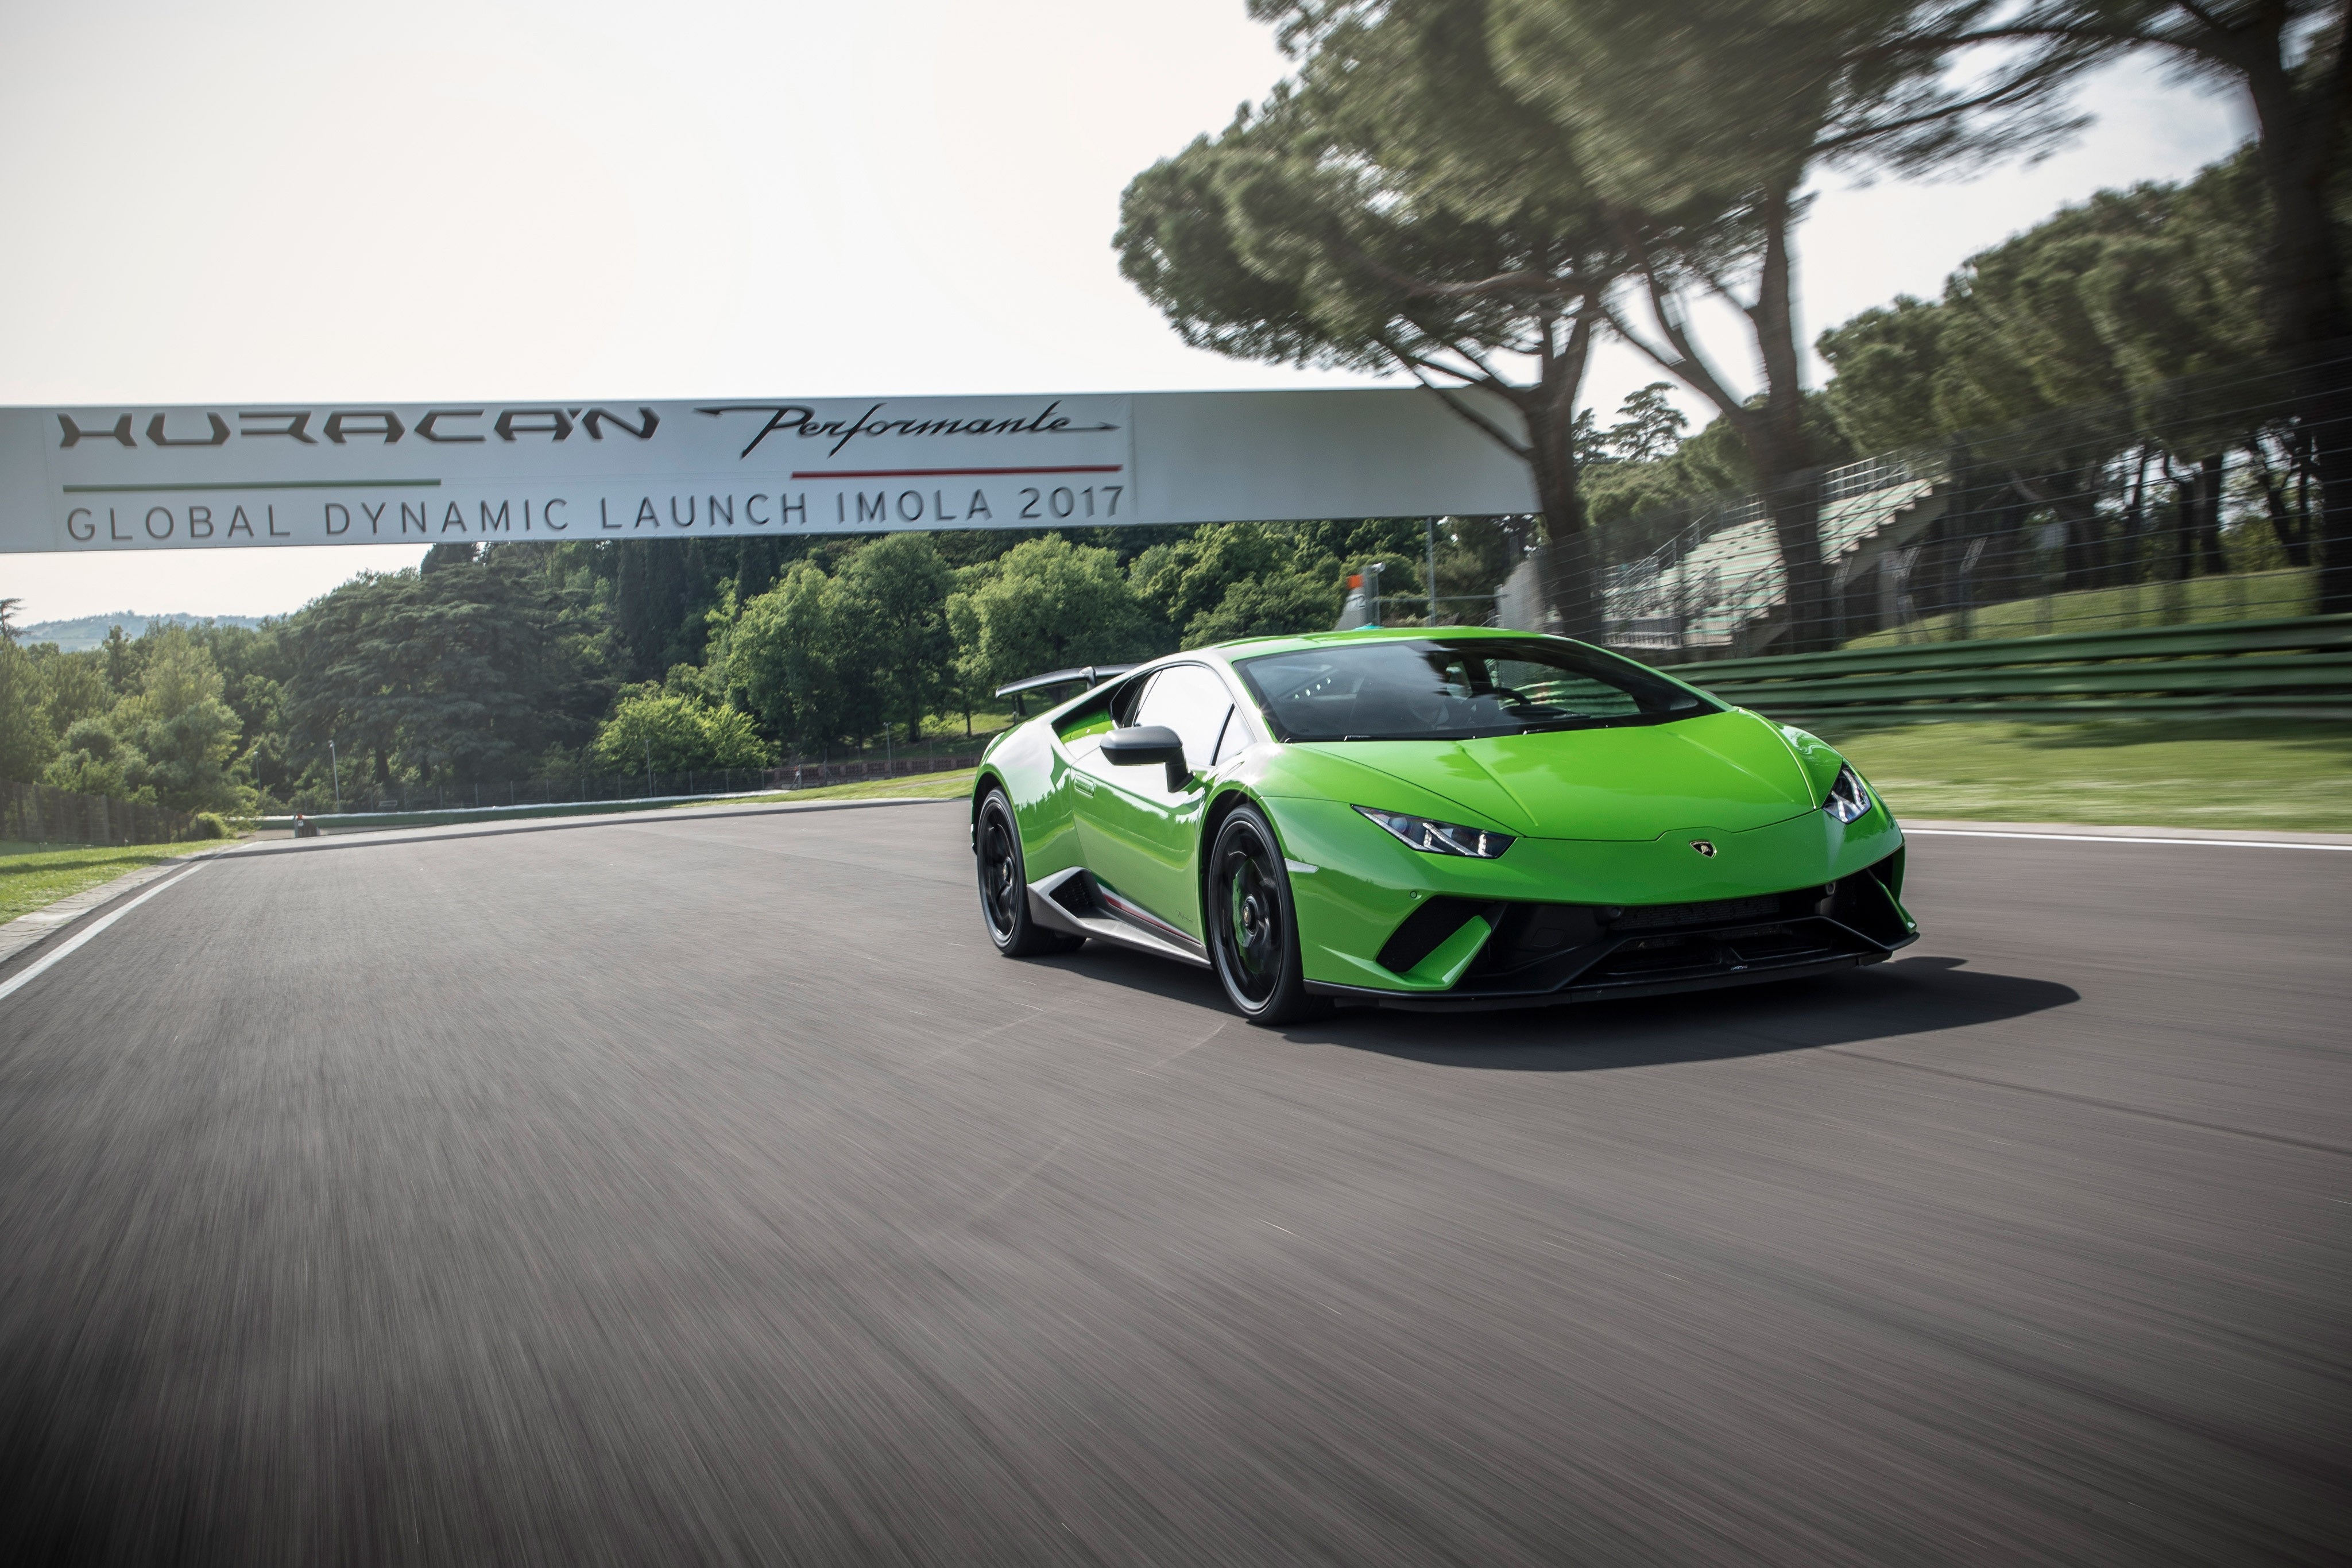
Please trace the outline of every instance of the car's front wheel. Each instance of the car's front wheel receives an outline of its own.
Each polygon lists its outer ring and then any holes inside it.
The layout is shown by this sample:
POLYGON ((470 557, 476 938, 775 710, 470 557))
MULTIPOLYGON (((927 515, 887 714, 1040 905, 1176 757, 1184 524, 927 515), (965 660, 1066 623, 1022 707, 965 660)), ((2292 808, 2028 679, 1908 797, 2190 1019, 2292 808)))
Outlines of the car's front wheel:
POLYGON ((982 803, 975 824, 975 843, 980 900, 985 925, 996 948, 1007 957, 1027 957, 1070 951, 1081 946, 1084 938, 1049 929, 1037 924, 1031 915, 1019 830, 1011 805, 1001 789, 992 789, 982 803))
POLYGON ((1251 1022, 1275 1028, 1328 1012, 1328 1000, 1307 992, 1287 870, 1270 825, 1255 807, 1236 807, 1220 824, 1208 860, 1208 919, 1212 960, 1231 1004, 1251 1022))

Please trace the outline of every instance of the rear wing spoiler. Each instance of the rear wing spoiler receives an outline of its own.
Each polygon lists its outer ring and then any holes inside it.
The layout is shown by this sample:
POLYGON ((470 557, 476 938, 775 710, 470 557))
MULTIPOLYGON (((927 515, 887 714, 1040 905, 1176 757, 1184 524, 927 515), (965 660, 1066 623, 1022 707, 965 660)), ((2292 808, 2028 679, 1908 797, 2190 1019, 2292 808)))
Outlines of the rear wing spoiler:
POLYGON ((1125 674, 1139 666, 1136 663, 1090 665, 1055 671, 1008 684, 996 688, 994 695, 999 697, 1016 696, 1033 691, 1065 685, 1081 685, 1088 687, 1125 674))

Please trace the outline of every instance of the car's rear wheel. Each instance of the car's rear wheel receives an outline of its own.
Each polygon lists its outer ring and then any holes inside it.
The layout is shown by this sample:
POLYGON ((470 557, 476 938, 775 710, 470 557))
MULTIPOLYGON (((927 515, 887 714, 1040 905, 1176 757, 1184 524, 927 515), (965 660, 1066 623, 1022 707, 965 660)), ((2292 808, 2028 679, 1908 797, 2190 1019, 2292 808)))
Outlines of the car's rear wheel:
POLYGON ((1084 938, 1045 928, 1034 920, 1029 908, 1025 869, 1018 828, 1012 808, 1001 789, 992 789, 982 802, 975 825, 975 845, 980 899, 984 923, 997 949, 1006 956, 1027 957, 1070 951, 1082 945, 1084 938))
POLYGON ((1295 911, 1286 868, 1271 827, 1255 808, 1243 805, 1224 819, 1215 835, 1208 862, 1208 924, 1213 963, 1231 1004, 1251 1022, 1270 1027, 1285 1025, 1328 1012, 1329 1001, 1306 991, 1295 911))

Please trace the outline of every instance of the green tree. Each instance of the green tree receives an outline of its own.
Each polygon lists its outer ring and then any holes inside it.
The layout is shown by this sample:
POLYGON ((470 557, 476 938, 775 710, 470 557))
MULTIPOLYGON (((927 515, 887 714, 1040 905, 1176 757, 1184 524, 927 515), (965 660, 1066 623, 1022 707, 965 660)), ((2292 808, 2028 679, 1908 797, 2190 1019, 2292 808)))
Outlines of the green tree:
POLYGON ((545 557, 491 550, 478 561, 445 563, 433 572, 362 575, 307 607, 288 624, 289 674, 283 692, 290 754, 322 780, 331 737, 349 762, 366 756, 380 786, 405 778, 421 783, 503 780, 520 775, 551 746, 576 747, 588 741, 611 692, 599 629, 574 594, 544 569, 545 557))
POLYGON ((1186 538, 1150 547, 1135 559, 1129 574, 1139 598, 1159 625, 1161 646, 1172 642, 1189 649, 1233 638, 1329 629, 1343 601, 1345 577, 1379 560, 1387 570, 1383 588, 1391 593, 1409 593, 1422 588, 1416 544, 1421 523, 1376 519, 1352 524, 1270 525, 1248 522, 1202 526, 1186 538))
POLYGON ((428 577, 446 568, 476 565, 481 557, 477 542, 445 540, 431 545, 418 565, 419 575, 428 577))
POLYGON ((12 639, 0 641, 0 779, 26 782, 37 779, 56 750, 56 738, 46 712, 43 690, 32 657, 12 639))
MULTIPOLYGON (((2097 493, 2105 466, 2133 447, 2184 461, 2182 537, 2213 570, 2223 569, 2219 534, 2221 455, 2234 444, 2262 450, 2263 413, 2247 411, 2263 340, 2247 244, 2257 198, 2241 158, 2223 161, 2185 186, 2151 184, 2103 193, 1965 262, 1933 307, 1906 297, 1822 334, 1819 348, 1837 371, 1827 395, 1839 421, 1873 448, 1949 442, 1973 504, 2010 508, 2016 520, 2039 508, 2064 526, 2065 585, 2084 587, 2109 567, 2097 493), (1987 473, 2001 494, 1982 496, 1987 473)), ((2281 540, 2293 549, 2301 538, 2282 521, 2281 540)))
POLYGON ((888 534, 865 546, 847 560, 835 584, 839 602, 833 619, 845 639, 846 655, 856 660, 878 706, 876 716, 884 723, 904 722, 909 743, 919 740, 923 716, 944 709, 951 696, 955 649, 946 616, 946 601, 955 586, 954 573, 941 561, 925 533, 888 534))
POLYGON ((1214 607, 1199 612, 1187 623, 1181 646, 1194 648, 1239 638, 1292 634, 1331 628, 1345 599, 1341 580, 1328 572, 1304 571, 1292 569, 1244 579, 1231 585, 1214 607))
POLYGON ((1129 580, 1139 597, 1172 638, 1181 635, 1199 617, 1215 609, 1235 584, 1290 570, 1297 549, 1297 536, 1258 522, 1205 525, 1185 538, 1148 549, 1129 566, 1129 580))
POLYGON ((696 586, 688 574, 687 543, 671 539, 618 541, 613 548, 616 553, 613 610, 614 628, 625 671, 634 679, 656 678, 680 656, 681 632, 696 606, 696 586))
POLYGON ((28 649, 43 688, 45 705, 52 727, 63 732, 83 718, 104 715, 111 709, 118 696, 106 684, 102 653, 94 650, 67 653, 46 643, 28 649))
POLYGON ((778 540, 768 538, 751 538, 740 541, 738 548, 737 574, 734 582, 735 600, 738 604, 746 604, 773 585, 781 572, 783 562, 778 540))
POLYGON ((110 690, 118 699, 135 688, 142 658, 137 645, 125 636, 122 626, 112 625, 101 646, 106 681, 110 690))
POLYGON ((745 606, 727 642, 725 679, 730 689, 740 691, 764 732, 799 749, 818 750, 849 736, 863 686, 843 664, 845 636, 837 622, 838 596, 832 580, 817 562, 803 559, 790 566, 774 587, 745 606))
POLYGON ((120 739, 104 719, 89 717, 78 720, 67 732, 59 754, 49 762, 41 780, 50 787, 77 793, 130 800, 135 792, 130 781, 134 773, 144 772, 145 759, 120 739))
POLYGON ((1100 547, 1078 546, 1057 535, 1019 544, 994 562, 968 570, 964 582, 950 603, 969 678, 982 690, 1055 669, 1133 661, 1156 652, 1154 629, 1112 551, 1100 547))
POLYGON ((2347 300, 2344 241, 2335 206, 2344 169, 2347 115, 2352 112, 2352 69, 2345 8, 2334 0, 2027 0, 2013 7, 1922 11, 1906 36, 1888 42, 1888 51, 1946 58, 1958 47, 2011 52, 2022 45, 2055 58, 2147 51, 2197 74, 2229 80, 2242 92, 2257 128, 2253 163, 2267 213, 2258 266, 2269 347, 2295 375, 2301 430, 2314 446, 2322 486, 2325 540, 2318 605, 2323 612, 2352 612, 2352 366, 2346 359, 2352 330, 2352 300, 2347 300))
POLYGON ((241 728, 235 712, 222 700, 224 681, 206 646, 185 626, 167 625, 140 640, 148 643, 138 690, 117 705, 108 727, 139 755, 126 773, 128 782, 165 808, 182 811, 236 810, 251 804, 247 793, 232 772, 241 728))
POLYGON ((1784 571, 1793 648, 1823 647, 1831 638, 1812 427, 1796 323, 1794 235, 1806 182, 1829 163, 1914 172, 2033 146, 2063 128, 2042 105, 2090 51, 2057 48, 1994 63, 1964 83, 1947 72, 1951 53, 1912 47, 1925 22, 1948 26, 1988 13, 1991 0, 1926 5, 1865 0, 1685 0, 1669 14, 1643 0, 1498 0, 1494 30, 1502 81, 1525 102, 1541 110, 1582 152, 1592 184, 1612 211, 1639 268, 1642 318, 1622 304, 1611 315, 1614 329, 1715 407, 1745 444, 1766 494, 1784 571), (1699 297, 1729 306, 1744 327, 1763 381, 1753 397, 1719 367, 1690 324, 1699 297))
POLYGON ((1190 343, 1237 357, 1408 373, 1529 466, 1551 549, 1545 555, 1553 598, 1575 630, 1597 630, 1599 605, 1580 485, 1574 407, 1606 293, 1622 268, 1622 246, 1571 142, 1553 122, 1505 87, 1490 34, 1504 0, 1383 0, 1327 5, 1253 0, 1253 14, 1279 22, 1298 77, 1225 129, 1140 173, 1126 191, 1117 243, 1124 273, 1190 343))
POLYGON ((1654 462, 1674 455, 1681 444, 1683 431, 1688 426, 1689 419, 1671 403, 1672 383, 1654 382, 1627 396, 1621 404, 1618 422, 1605 434, 1612 455, 1626 462, 1654 462))
POLYGON ((748 715, 730 708, 712 708, 686 696, 646 685, 625 691, 612 716, 599 727, 592 749, 601 766, 618 772, 635 772, 649 768, 656 773, 765 767, 772 758, 748 715))
POLYGON ((1861 449, 1874 453, 1937 446, 1948 434, 1936 406, 1935 391, 1943 361, 1942 337, 1948 314, 1937 305, 1904 294, 1886 306, 1871 308, 1822 334, 1815 347, 1835 372, 1823 392, 1836 421, 1861 449))
POLYGON ((237 716, 240 727, 239 753, 244 768, 264 797, 279 801, 290 799, 301 770, 288 749, 284 685, 292 674, 282 622, 270 622, 257 629, 215 623, 199 630, 224 678, 223 699, 237 716))

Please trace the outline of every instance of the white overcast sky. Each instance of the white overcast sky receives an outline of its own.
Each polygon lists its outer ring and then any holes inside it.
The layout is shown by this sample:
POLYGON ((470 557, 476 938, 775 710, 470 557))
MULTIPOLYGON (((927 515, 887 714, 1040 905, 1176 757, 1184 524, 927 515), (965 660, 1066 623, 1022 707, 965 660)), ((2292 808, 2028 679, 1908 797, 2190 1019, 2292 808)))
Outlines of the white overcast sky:
MULTIPOLYGON (((1347 378, 1235 361, 1186 349, 1118 276, 1109 242, 1125 182, 1268 89, 1285 63, 1239 0, 1015 0, 634 5, 413 1, 402 5, 42 4, 0 5, 0 403, 656 398, 1057 392, 1336 384, 1347 378)), ((2185 175, 2245 135, 2238 106, 2134 66, 2095 78, 2084 95, 2098 123, 2060 156, 1962 183, 1825 190, 1801 242, 1807 334, 1901 291, 1932 294, 1959 259, 2102 186, 2185 175)), ((259 614, 292 610, 356 570, 413 562, 415 547, 326 547, 258 551, 0 557, 0 588, 34 621, 119 611, 259 614)), ((1589 399, 1605 410, 1655 373, 1622 348, 1596 365, 1589 399)))

